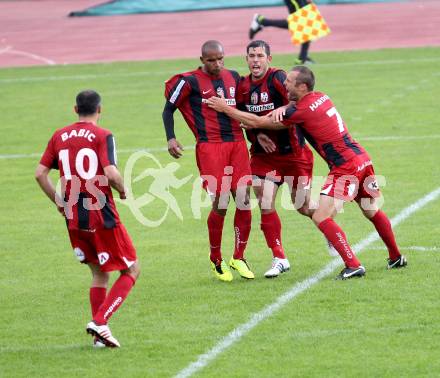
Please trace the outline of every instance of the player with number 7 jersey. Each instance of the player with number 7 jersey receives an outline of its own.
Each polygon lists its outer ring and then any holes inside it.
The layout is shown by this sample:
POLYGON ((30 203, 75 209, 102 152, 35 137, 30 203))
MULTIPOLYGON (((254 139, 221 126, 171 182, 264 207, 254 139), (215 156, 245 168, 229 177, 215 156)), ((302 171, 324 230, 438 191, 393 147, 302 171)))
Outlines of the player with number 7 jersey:
POLYGON ((314 91, 308 93, 297 102, 295 106, 287 108, 285 117, 282 123, 288 126, 295 124, 301 129, 305 137, 320 155, 327 163, 330 169, 341 166, 356 157, 361 160, 370 160, 369 156, 362 146, 353 140, 346 127, 343 120, 328 95, 318 91, 314 91))

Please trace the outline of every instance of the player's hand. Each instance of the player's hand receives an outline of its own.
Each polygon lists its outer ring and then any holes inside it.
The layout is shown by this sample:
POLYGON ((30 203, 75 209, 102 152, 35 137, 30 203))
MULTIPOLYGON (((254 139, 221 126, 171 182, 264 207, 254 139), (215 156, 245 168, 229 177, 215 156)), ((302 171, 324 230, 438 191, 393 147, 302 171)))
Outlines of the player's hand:
POLYGON ((182 155, 183 147, 175 138, 171 138, 173 139, 168 140, 168 151, 170 155, 176 159, 180 158, 182 155))
POLYGON ((273 122, 276 123, 282 122, 286 113, 287 106, 282 106, 272 111, 271 115, 272 117, 273 122))
POLYGON ((121 200, 125 200, 126 199, 126 195, 125 191, 123 192, 119 192, 119 197, 121 200))
POLYGON ((224 97, 222 96, 223 97, 211 96, 207 101, 208 106, 213 109, 219 112, 224 112, 228 107, 228 106, 224 97))
POLYGON ((247 124, 240 122, 239 126, 244 129, 247 130, 255 129, 256 127, 253 125, 247 124))
POLYGON ((266 153, 272 153, 276 151, 276 146, 274 142, 265 134, 260 132, 257 136, 257 139, 259 143, 263 149, 266 153))
POLYGON ((64 207, 57 204, 56 206, 59 213, 64 217, 65 217, 64 207))

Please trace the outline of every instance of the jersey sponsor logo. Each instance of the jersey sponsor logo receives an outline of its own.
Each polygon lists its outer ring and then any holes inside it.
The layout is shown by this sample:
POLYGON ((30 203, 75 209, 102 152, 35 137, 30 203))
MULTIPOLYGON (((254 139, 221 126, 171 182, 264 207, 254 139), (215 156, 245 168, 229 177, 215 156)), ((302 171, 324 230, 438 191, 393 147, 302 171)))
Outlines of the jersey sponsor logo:
POLYGON ((314 111, 321 105, 326 101, 330 99, 329 98, 328 95, 323 95, 313 103, 310 105, 309 106, 310 110, 313 111, 314 111))
POLYGON ((230 98, 231 97, 235 97, 235 87, 229 87, 230 98))
POLYGON ((266 92, 261 92, 260 98, 261 96, 261 102, 267 102, 269 98, 268 93, 266 92))
POLYGON ((98 254, 98 257, 100 265, 104 265, 109 259, 109 254, 106 252, 102 252, 98 254))
POLYGON ((258 93, 254 92, 253 92, 250 99, 251 103, 255 105, 256 104, 258 103, 258 93))
POLYGON ((274 108, 274 103, 268 103, 270 104, 252 105, 246 105, 248 112, 257 113, 258 113, 269 110, 273 110, 274 108))
POLYGON ((223 88, 222 87, 218 87, 216 90, 217 95, 220 97, 225 97, 224 94, 223 88))
POLYGON ((61 138, 63 142, 71 138, 77 137, 81 137, 86 139, 90 142, 94 142, 92 141, 97 137, 90 130, 82 129, 78 130, 80 131, 75 130, 71 130, 70 133, 66 132, 65 132, 61 134, 61 138))
POLYGON ((206 90, 207 91, 203 90, 202 93, 204 95, 210 92, 212 90, 210 89, 206 90))
POLYGON ((176 100, 179 95, 182 88, 185 83, 185 80, 182 79, 179 83, 172 95, 169 101, 174 104, 176 100))
POLYGON ((77 259, 81 262, 83 262, 85 259, 85 254, 80 248, 76 247, 75 249, 74 247, 74 252, 77 259))
MULTIPOLYGON (((230 98, 225 98, 225 100, 226 104, 230 106, 234 106, 236 105, 236 101, 235 98, 229 99, 230 98)), ((206 99, 202 98, 202 103, 207 103, 208 101, 208 99, 206 99)))

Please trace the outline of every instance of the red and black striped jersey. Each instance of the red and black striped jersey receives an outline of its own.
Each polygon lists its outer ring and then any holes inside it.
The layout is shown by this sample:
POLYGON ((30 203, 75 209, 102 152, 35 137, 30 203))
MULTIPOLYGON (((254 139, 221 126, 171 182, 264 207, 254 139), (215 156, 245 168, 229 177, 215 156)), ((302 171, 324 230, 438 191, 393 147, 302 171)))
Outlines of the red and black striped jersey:
MULTIPOLYGON (((264 77, 257 81, 253 81, 251 75, 242 78, 239 84, 237 94, 237 106, 242 110, 250 112, 261 116, 269 113, 279 107, 285 105, 289 102, 284 84, 286 77, 286 73, 282 70, 275 68, 269 68, 264 77)), ((299 129, 293 128, 282 130, 250 130, 246 132, 249 141, 252 143, 250 151, 252 155, 257 154, 264 154, 265 152, 258 142, 256 135, 261 132, 270 137, 277 147, 275 153, 280 155, 291 154, 297 155, 302 153, 302 149, 309 149, 306 144, 304 138, 299 129)))
POLYGON ((282 123, 288 126, 296 124, 302 131, 305 137, 331 168, 334 166, 340 166, 350 160, 355 156, 364 154, 368 156, 364 148, 351 137, 342 118, 338 112, 330 99, 326 94, 319 92, 310 92, 298 101, 296 105, 287 109, 285 118, 282 123))
POLYGON ((65 203, 64 209, 68 229, 78 229, 89 230, 107 228, 114 228, 120 221, 113 198, 112 192, 104 173, 104 167, 111 165, 116 165, 116 156, 114 139, 110 131, 103 129, 92 123, 86 122, 78 122, 57 130, 49 141, 40 163, 49 168, 59 169, 60 173, 62 193, 65 203))
POLYGON ((236 106, 236 91, 240 78, 239 74, 234 71, 226 69, 222 69, 219 76, 212 76, 206 73, 199 67, 198 69, 190 72, 178 74, 174 76, 165 82, 165 96, 168 102, 172 104, 179 109, 198 142, 226 142, 239 141, 244 139, 242 130, 239 125, 238 121, 232 119, 223 113, 219 113, 208 107, 206 102, 210 97, 223 95, 230 106, 236 106))

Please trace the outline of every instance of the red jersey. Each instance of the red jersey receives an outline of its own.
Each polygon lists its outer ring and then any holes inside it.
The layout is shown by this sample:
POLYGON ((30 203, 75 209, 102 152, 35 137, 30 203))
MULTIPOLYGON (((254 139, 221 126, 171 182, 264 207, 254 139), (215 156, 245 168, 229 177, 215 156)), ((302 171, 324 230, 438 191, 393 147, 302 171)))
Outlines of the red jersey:
POLYGON ((338 167, 350 160, 356 156, 364 154, 368 158, 367 154, 363 147, 354 140, 350 135, 343 120, 330 99, 326 94, 319 92, 310 92, 297 102, 296 106, 291 107, 287 109, 285 118, 282 123, 287 126, 296 124, 302 131, 305 137, 331 168, 334 166, 338 167))
POLYGON ((103 129, 92 123, 84 122, 78 122, 57 130, 49 141, 40 163, 49 168, 59 169, 62 182, 62 188, 65 205, 66 222, 69 229, 80 229, 89 230, 106 228, 107 229, 113 228, 120 222, 113 198, 111 189, 104 174, 103 168, 110 165, 116 165, 116 156, 114 139, 110 131, 103 129))
MULTIPOLYGON (((261 116, 268 114, 275 109, 288 103, 287 93, 283 83, 286 78, 286 73, 282 70, 274 68, 269 68, 265 75, 257 81, 252 81, 252 75, 242 78, 239 84, 237 94, 237 104, 240 109, 261 116)), ((292 154, 297 155, 301 155, 304 149, 309 149, 300 130, 295 127, 283 130, 250 130, 246 133, 249 140, 252 144, 250 149, 251 155, 266 153, 257 140, 257 134, 262 132, 271 138, 276 146, 276 150, 273 154, 280 155, 292 154)))
POLYGON ((198 142, 230 142, 244 140, 243 133, 238 121, 232 119, 223 113, 218 113, 213 109, 209 108, 206 102, 210 97, 218 95, 223 95, 230 106, 236 106, 236 101, 235 97, 237 87, 240 77, 237 72, 225 69, 222 69, 219 76, 212 76, 206 73, 200 68, 193 71, 176 75, 165 82, 165 96, 168 101, 180 110, 186 122, 195 136, 198 142))

